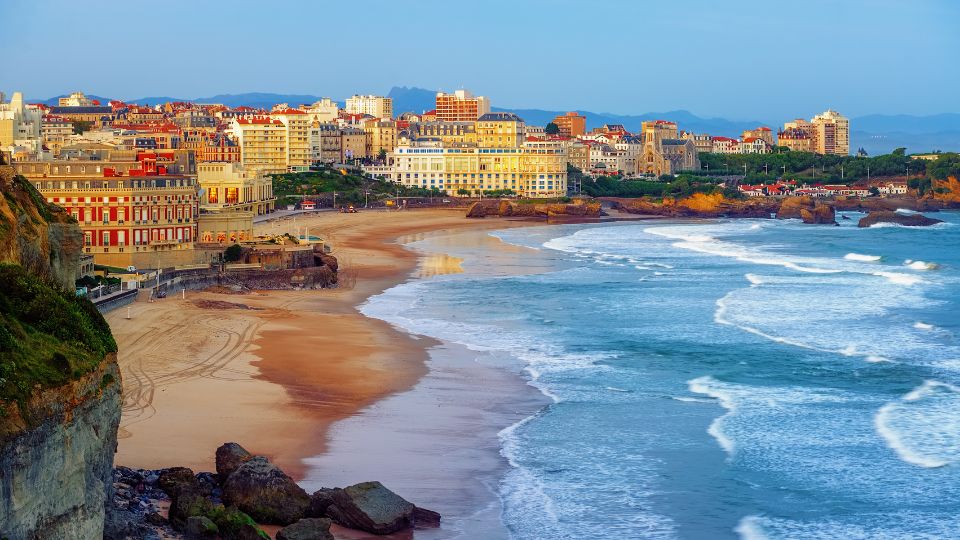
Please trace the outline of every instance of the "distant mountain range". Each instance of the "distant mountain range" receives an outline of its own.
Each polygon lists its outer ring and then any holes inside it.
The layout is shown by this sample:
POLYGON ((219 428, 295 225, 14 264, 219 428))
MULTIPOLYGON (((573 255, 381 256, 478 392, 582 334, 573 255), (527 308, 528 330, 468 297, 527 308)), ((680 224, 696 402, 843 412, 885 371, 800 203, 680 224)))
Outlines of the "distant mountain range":
MULTIPOLYGON (((909 152, 922 152, 934 150, 960 151, 960 113, 947 113, 927 116, 873 114, 852 118, 851 151, 863 147, 870 155, 888 153, 897 147, 906 147, 909 152)), ((685 110, 679 110, 629 115, 576 110, 586 117, 588 128, 609 124, 622 124, 629 130, 638 130, 642 121, 664 119, 675 121, 685 130, 737 138, 743 130, 765 125, 775 129, 781 123, 756 120, 743 121, 720 118, 703 118, 685 110)), ((172 101, 189 101, 199 103, 217 103, 232 107, 245 106, 268 109, 278 103, 288 103, 292 106, 318 101, 322 96, 293 94, 255 93, 226 94, 197 98, 158 96, 127 100, 131 103, 152 105, 172 101)), ((409 111, 420 113, 434 108, 436 91, 415 87, 393 87, 387 95, 392 98, 395 115, 409 111)), ((517 109, 494 107, 494 111, 513 112, 532 125, 545 125, 556 116, 568 112, 536 109, 517 109)), ((96 99, 105 104, 113 98, 89 95, 89 99, 96 99)), ((50 105, 56 105, 60 95, 42 102, 50 105)))

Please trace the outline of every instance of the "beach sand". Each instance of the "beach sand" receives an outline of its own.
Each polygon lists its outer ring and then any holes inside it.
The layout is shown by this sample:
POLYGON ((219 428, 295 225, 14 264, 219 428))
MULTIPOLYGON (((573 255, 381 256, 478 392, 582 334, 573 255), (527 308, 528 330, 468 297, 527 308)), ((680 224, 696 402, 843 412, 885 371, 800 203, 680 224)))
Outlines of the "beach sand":
MULTIPOLYGON (((430 233, 518 226, 530 223, 497 219, 465 220, 462 210, 369 211, 356 214, 320 213, 258 224, 258 232, 294 232, 307 227, 310 234, 325 238, 340 261, 342 288, 319 291, 274 291, 245 294, 223 294, 194 291, 150 303, 140 300, 128 309, 120 308, 106 316, 117 340, 124 387, 124 403, 116 465, 149 468, 185 466, 198 470, 214 470, 214 449, 225 441, 236 441, 254 453, 266 455, 296 479, 303 480, 307 472, 303 459, 324 454, 330 424, 348 417, 382 399, 413 387, 427 373, 428 348, 439 345, 433 340, 411 337, 381 321, 364 317, 355 308, 367 298, 411 277, 459 271, 459 259, 439 254, 422 258, 393 240, 414 239, 430 233)), ((374 480, 381 470, 374 468, 349 477, 374 480)), ((343 476, 319 483, 334 485, 348 477, 343 476)), ((380 444, 375 435, 367 434, 370 444, 380 444)), ((495 436, 486 444, 496 446, 495 436)))

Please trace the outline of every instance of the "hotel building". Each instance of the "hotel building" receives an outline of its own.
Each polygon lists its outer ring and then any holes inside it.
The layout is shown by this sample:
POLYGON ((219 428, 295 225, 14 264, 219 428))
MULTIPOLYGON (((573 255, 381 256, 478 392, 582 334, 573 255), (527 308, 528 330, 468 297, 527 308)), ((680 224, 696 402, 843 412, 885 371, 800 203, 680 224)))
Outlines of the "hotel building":
POLYGON ((240 148, 240 162, 244 169, 261 173, 282 173, 287 171, 287 151, 286 138, 287 128, 281 120, 272 118, 268 116, 255 116, 247 118, 235 118, 230 129, 240 148))
POLYGON ((246 171, 238 163, 222 162, 211 162, 198 164, 199 203, 200 211, 198 222, 198 241, 204 243, 230 244, 253 239, 253 217, 273 212, 275 200, 273 193, 272 182, 269 178, 246 171))
POLYGON ((458 90, 451 94, 440 92, 436 94, 436 120, 449 122, 466 121, 475 121, 481 116, 490 112, 490 104, 489 99, 483 96, 473 96, 468 90, 458 90))
POLYGON ((271 118, 280 120, 284 127, 285 160, 286 170, 291 171, 307 171, 310 164, 310 153, 309 130, 311 121, 308 115, 301 110, 288 108, 281 110, 275 111, 270 114, 271 118))

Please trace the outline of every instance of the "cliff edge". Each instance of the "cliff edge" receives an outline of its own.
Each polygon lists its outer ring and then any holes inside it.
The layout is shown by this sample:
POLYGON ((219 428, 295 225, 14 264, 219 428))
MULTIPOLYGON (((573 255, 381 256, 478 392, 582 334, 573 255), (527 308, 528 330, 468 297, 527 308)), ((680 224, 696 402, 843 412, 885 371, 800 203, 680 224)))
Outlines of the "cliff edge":
POLYGON ((82 246, 80 228, 61 210, 44 202, 33 186, 6 166, 0 165, 0 364, 0 537, 12 540, 44 538, 73 539, 102 538, 106 501, 112 497, 112 465, 120 416, 120 375, 116 360, 116 345, 106 321, 88 300, 74 295, 73 282, 82 246))

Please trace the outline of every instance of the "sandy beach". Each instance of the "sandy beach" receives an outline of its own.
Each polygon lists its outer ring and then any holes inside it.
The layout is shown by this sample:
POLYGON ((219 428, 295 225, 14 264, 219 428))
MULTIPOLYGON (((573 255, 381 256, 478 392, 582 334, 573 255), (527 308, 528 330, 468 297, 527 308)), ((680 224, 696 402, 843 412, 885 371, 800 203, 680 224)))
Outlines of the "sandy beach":
POLYGON ((186 466, 199 470, 214 470, 213 450, 225 441, 237 441, 253 452, 267 456, 298 480, 306 474, 304 459, 324 453, 329 426, 386 397, 411 388, 426 372, 427 348, 436 344, 430 340, 413 338, 383 322, 365 317, 355 309, 362 301, 414 275, 458 271, 459 260, 441 255, 425 258, 417 273, 419 255, 397 244, 396 239, 410 240, 433 232, 520 226, 526 223, 496 219, 465 220, 462 210, 371 211, 354 214, 320 213, 258 224, 259 232, 295 231, 307 226, 310 234, 325 238, 340 261, 342 287, 319 291, 274 291, 245 294, 225 294, 195 291, 150 303, 140 300, 129 308, 118 309, 107 316, 117 340, 124 385, 124 404, 116 464, 147 468, 186 466))

